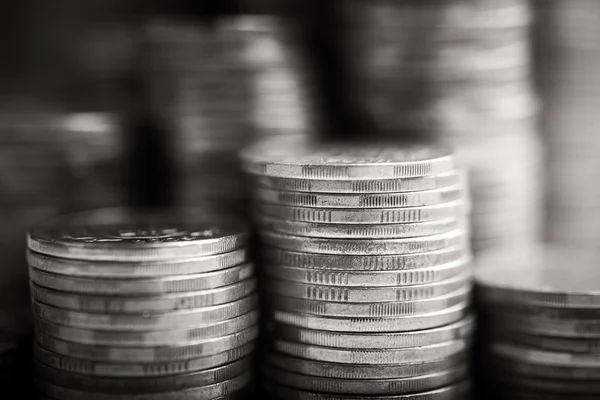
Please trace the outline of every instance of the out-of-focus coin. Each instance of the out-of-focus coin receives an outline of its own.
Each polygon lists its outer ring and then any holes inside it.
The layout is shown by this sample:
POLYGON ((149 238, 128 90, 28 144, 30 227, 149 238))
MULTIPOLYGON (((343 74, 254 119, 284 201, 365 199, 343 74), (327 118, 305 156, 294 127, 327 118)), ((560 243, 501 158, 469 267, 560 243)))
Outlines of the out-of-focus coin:
POLYGON ((600 367, 600 355, 596 354, 588 355, 589 354, 566 353, 537 350, 505 343, 493 343, 490 347, 490 351, 494 354, 502 357, 535 364, 554 366, 561 366, 577 368, 588 367, 600 367))
POLYGON ((553 337, 536 335, 521 331, 518 326, 506 326, 502 327, 498 324, 493 326, 494 330, 491 336, 494 341, 506 341, 536 349, 541 350, 576 353, 600 354, 600 339, 588 339, 577 337, 573 338, 563 337, 553 337))

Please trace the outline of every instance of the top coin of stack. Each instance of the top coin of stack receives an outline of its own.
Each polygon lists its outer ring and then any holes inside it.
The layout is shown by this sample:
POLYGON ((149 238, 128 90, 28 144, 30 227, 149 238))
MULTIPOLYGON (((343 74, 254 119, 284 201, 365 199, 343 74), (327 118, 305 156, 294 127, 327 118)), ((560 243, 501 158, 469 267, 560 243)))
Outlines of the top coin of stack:
POLYGON ((255 218, 260 234, 262 263, 272 348, 265 356, 266 388, 275 396, 288 399, 333 399, 368 395, 391 396, 395 399, 411 398, 444 399, 462 399, 468 389, 466 359, 473 326, 468 312, 470 288, 470 254, 465 226, 467 206, 461 177, 451 152, 445 149, 414 144, 400 148, 372 146, 359 147, 272 139, 246 149, 242 154, 243 168, 254 177, 255 218))
POLYGON ((495 253, 483 255, 476 273, 477 291, 488 337, 484 344, 485 365, 483 369, 493 383, 493 388, 504 387, 503 398, 518 399, 597 399, 600 395, 600 275, 597 255, 567 248, 540 246, 507 253, 495 253))
POLYGON ((28 237, 28 258, 36 338, 36 369, 40 391, 45 395, 59 400, 86 399, 94 400, 219 398, 236 394, 250 383, 252 360, 250 356, 258 333, 255 286, 252 264, 248 262, 248 234, 244 225, 225 221, 208 223, 202 210, 190 208, 168 210, 106 209, 59 218, 31 231, 28 237))

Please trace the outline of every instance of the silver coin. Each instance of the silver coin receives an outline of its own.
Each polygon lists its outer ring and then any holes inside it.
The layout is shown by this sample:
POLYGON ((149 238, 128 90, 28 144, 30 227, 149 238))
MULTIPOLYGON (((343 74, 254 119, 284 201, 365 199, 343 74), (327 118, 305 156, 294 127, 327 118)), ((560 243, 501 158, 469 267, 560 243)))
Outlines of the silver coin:
POLYGON ((586 367, 558 366, 543 364, 529 363, 518 360, 506 358, 494 357, 489 361, 494 370, 500 373, 515 374, 528 377, 544 379, 565 380, 600 380, 600 368, 596 367, 586 367))
POLYGON ((503 358, 513 359, 527 363, 555 366, 562 366, 576 368, 590 367, 600 368, 600 355, 596 354, 587 354, 567 353, 553 352, 533 349, 520 346, 516 346, 508 343, 492 343, 490 346, 490 352, 503 358))
POLYGON ((494 341, 510 341, 514 343, 541 350, 576 353, 595 353, 600 354, 600 339, 569 338, 561 337, 552 337, 535 335, 520 331, 517 326, 495 326, 492 335, 494 341))
POLYGON ((255 340, 258 335, 258 327, 254 326, 243 331, 230 335, 198 342, 179 343, 175 346, 145 347, 104 347, 79 343, 68 342, 42 334, 37 335, 36 339, 40 346, 52 352, 65 356, 79 358, 86 360, 114 363, 122 362, 145 363, 155 363, 180 360, 185 360, 216 355, 247 344, 255 340))
POLYGON ((182 328, 213 324, 231 319, 245 314, 257 308, 258 304, 258 296, 254 294, 248 297, 229 303, 192 310, 177 311, 169 313, 137 315, 88 313, 64 310, 35 302, 32 303, 33 314, 37 317, 62 325, 96 330, 121 331, 167 330, 175 326, 182 328))
POLYGON ((255 204, 255 210, 257 214, 283 220, 317 223, 338 224, 383 224, 416 223, 452 218, 461 218, 468 212, 469 206, 462 201, 457 201, 437 205, 416 207, 371 209, 320 209, 304 207, 283 206, 261 203, 255 204))
POLYGON ((248 261, 248 249, 238 249, 231 252, 209 256, 159 261, 134 262, 84 261, 45 256, 31 251, 27 251, 27 262, 30 267, 39 270, 50 273, 75 277, 125 278, 137 277, 144 278, 203 273, 226 269, 248 261))
POLYGON ((454 323, 436 328, 417 331, 363 334, 314 330, 279 324, 275 324, 272 330, 275 336, 287 341, 326 347, 335 347, 359 349, 376 349, 418 347, 431 345, 465 338, 473 335, 474 327, 474 320, 471 316, 454 323))
POLYGON ((292 221, 280 220, 262 216, 257 216, 257 224, 261 230, 266 230, 284 234, 307 237, 341 239, 371 239, 378 238, 382 239, 401 238, 419 237, 431 235, 438 235, 465 227, 465 222, 456 218, 452 218, 416 223, 388 224, 375 225, 353 224, 327 224, 292 221))
POLYGON ((234 334, 245 330, 258 323, 259 317, 258 309, 246 314, 214 324, 184 329, 149 331, 124 331, 94 330, 64 326, 39 318, 34 319, 34 328, 37 333, 57 338, 69 342, 80 343, 101 346, 130 347, 142 347, 169 346, 175 343, 181 343, 200 342, 234 334))
POLYGON ((161 294, 209 290, 219 287, 231 285, 252 277, 254 273, 254 267, 252 263, 238 265, 229 269, 199 274, 174 276, 146 279, 104 279, 82 278, 51 274, 30 268, 29 273, 32 282, 43 287, 67 292, 106 295, 138 295, 161 294))
POLYGON ((493 313, 499 315, 504 314, 508 315, 517 314, 521 317, 526 317, 531 316, 550 321, 556 321, 565 323, 590 322, 592 323, 600 321, 600 308, 572 308, 556 307, 526 304, 508 304, 494 303, 493 313))
MULTIPOLYGON (((430 391, 419 393, 401 395, 377 396, 376 398, 380 400, 465 400, 469 399, 469 395, 471 388, 469 382, 462 382, 442 388, 430 391)), ((354 396, 316 393, 303 391, 274 384, 265 384, 267 392, 281 399, 292 400, 368 400, 373 397, 361 396, 354 396)))
POLYGON ((99 296, 67 293, 44 288, 34 284, 30 284, 30 291, 33 299, 40 303, 68 310, 72 310, 97 313, 124 314, 148 314, 188 310, 219 305, 236 301, 250 295, 256 291, 257 281, 253 278, 235 284, 210 290, 191 292, 183 292, 161 296, 126 297, 108 296, 99 296))
POLYGON ((600 281, 600 273, 596 267, 597 255, 585 252, 575 251, 559 247, 540 247, 523 250, 516 250, 512 253, 498 252, 481 258, 478 263, 481 267, 477 269, 475 276, 477 283, 481 288, 482 301, 491 294, 496 298, 501 298, 505 303, 532 304, 546 305, 554 307, 575 308, 600 307, 600 292, 594 282, 600 281), (565 270, 565 264, 573 267, 565 270))
POLYGON ((348 303, 308 300, 282 296, 271 296, 267 299, 270 309, 293 313, 331 317, 347 317, 356 318, 368 317, 377 318, 398 317, 440 312, 460 304, 468 303, 470 299, 470 288, 464 288, 444 296, 414 301, 373 303, 348 303))
POLYGON ((270 279, 265 279, 265 291, 280 295, 311 300, 354 303, 393 302, 424 299, 442 296, 460 289, 470 284, 470 274, 461 274, 443 281, 420 285, 389 287, 352 287, 313 285, 270 279))
POLYGON ((600 338, 600 321, 590 322, 561 322, 557 320, 546 319, 533 316, 522 316, 518 314, 503 314, 501 320, 495 321, 492 318, 490 324, 492 326, 500 322, 505 326, 518 327, 519 331, 544 336, 574 338, 585 338, 596 339, 600 338))
POLYGON ((468 258, 456 262, 429 268, 394 271, 380 271, 372 272, 306 269, 299 267, 266 264, 262 266, 263 273, 274 278, 286 281, 319 285, 371 287, 380 286, 398 286, 427 284, 442 281, 470 271, 472 267, 468 258))
POLYGON ((264 368, 264 375, 278 384, 290 387, 321 393, 328 393, 358 395, 392 395, 405 394, 426 391, 449 385, 465 377, 467 369, 464 365, 453 369, 420 376, 405 378, 358 380, 350 380, 335 378, 312 377, 269 367, 264 368))
POLYGON ((278 191, 261 188, 254 189, 253 195, 257 201, 281 205, 305 207, 324 208, 390 208, 424 206, 456 201, 464 197, 464 192, 460 186, 453 186, 445 188, 423 191, 403 193, 369 194, 322 194, 278 191))
POLYGON ((396 317, 329 317, 294 313, 276 310, 272 310, 272 317, 274 321, 286 324, 310 329, 330 331, 355 332, 399 332, 420 330, 439 327, 445 325, 451 324, 463 318, 467 314, 469 303, 464 302, 443 310, 429 313, 396 317))
POLYGON ((176 258, 209 256, 233 251, 243 247, 248 243, 247 227, 239 224, 206 222, 206 214, 202 208, 185 208, 161 209, 134 209, 120 208, 104 209, 57 218, 31 231, 28 237, 28 248, 37 253, 64 258, 98 261, 153 261, 176 258))
POLYGON ((432 175, 420 177, 388 179, 370 179, 347 180, 284 178, 260 175, 252 177, 257 186, 268 188, 274 190, 317 193, 395 193, 419 191, 437 189, 457 185, 462 182, 464 178, 459 171, 455 171, 437 175, 432 175))
POLYGON ((312 238, 279 234, 259 230, 259 235, 262 241, 271 246, 300 252, 352 255, 383 255, 419 253, 463 245, 467 242, 464 230, 457 230, 442 234, 416 238, 394 239, 328 239, 312 238))
POLYGON ((293 372, 304 375, 340 379, 364 380, 373 379, 389 379, 420 376, 443 371, 457 366, 465 362, 467 357, 466 353, 459 353, 436 360, 422 362, 382 365, 349 364, 331 363, 291 357, 279 353, 269 352, 266 358, 267 362, 277 368, 293 372))
POLYGON ((189 400, 201 398, 205 399, 218 398, 235 392, 241 390, 250 384, 252 375, 249 371, 234 378, 225 381, 210 385, 173 392, 167 392, 148 394, 114 394, 98 393, 62 387, 43 381, 38 381, 38 387, 41 392, 58 400, 78 400, 82 399, 97 400, 178 400, 189 399, 189 400))
POLYGON ((311 269, 356 271, 392 271, 427 268, 455 262, 470 256, 468 249, 462 246, 430 252, 413 254, 385 256, 384 255, 358 256, 305 253, 279 249, 265 246, 263 253, 265 261, 271 264, 311 269))
POLYGON ((123 363, 109 363, 70 357, 51 352, 38 346, 34 346, 34 353, 37 361, 51 367, 78 374, 102 377, 118 377, 135 378, 172 376, 206 370, 229 364, 249 356, 256 349, 256 344, 252 342, 245 345, 222 352, 214 355, 170 362, 142 363, 131 362, 123 363))
POLYGON ((338 179, 369 179, 402 178, 435 175, 451 171, 456 167, 451 150, 443 147, 431 147, 419 145, 408 145, 397 148, 367 145, 353 146, 340 143, 335 145, 314 143, 304 140, 272 139, 261 142, 247 148, 241 153, 242 167, 248 173, 259 175, 294 178, 338 179))
POLYGON ((59 386, 92 392, 124 394, 135 394, 169 392, 214 384, 234 378, 251 369, 254 361, 252 358, 244 358, 223 366, 195 372, 161 377, 141 378, 134 379, 130 378, 102 377, 79 374, 47 366, 38 362, 35 366, 36 376, 43 381, 50 382, 59 386))
POLYGON ((563 393, 569 395, 574 395, 581 394, 586 395, 593 394, 600 395, 600 383, 596 381, 561 380, 539 379, 521 376, 514 374, 505 374, 500 377, 500 382, 505 382, 518 387, 531 389, 554 393, 563 393))

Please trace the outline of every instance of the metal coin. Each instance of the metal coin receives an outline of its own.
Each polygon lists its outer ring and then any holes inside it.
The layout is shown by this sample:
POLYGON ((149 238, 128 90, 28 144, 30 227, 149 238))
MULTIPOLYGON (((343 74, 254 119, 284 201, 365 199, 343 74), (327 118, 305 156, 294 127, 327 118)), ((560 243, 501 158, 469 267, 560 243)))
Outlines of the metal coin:
POLYGON ((442 296, 460 289, 470 284, 470 274, 460 274, 447 280, 421 285, 389 287, 354 287, 332 286, 301 284, 272 279, 265 279, 265 291, 280 295, 311 300, 354 303, 391 302, 425 299, 442 296))
POLYGON ((562 353, 537 350, 505 343, 491 343, 490 350, 493 354, 503 358, 513 359, 529 363, 554 366, 562 366, 576 368, 593 367, 600 368, 600 355, 596 354, 592 354, 562 353))
POLYGON ((600 339, 600 321, 590 322, 561 322, 557 320, 546 319, 533 316, 522 316, 518 314, 503 314, 501 319, 497 321, 491 320, 490 326, 500 323, 505 326, 518 327, 519 331, 544 336, 572 338, 579 338, 600 339))
POLYGON ((258 327, 255 326, 237 333, 200 342, 184 343, 175 345, 155 347, 106 347, 77 343, 66 342, 62 340, 45 335, 37 335, 36 339, 40 346, 50 351, 64 356, 77 358, 86 360, 113 363, 157 363, 198 358, 216 355, 246 345, 258 337, 258 327))
POLYGON ((400 364, 379 365, 353 364, 345 364, 324 362, 297 358, 273 352, 267 353, 267 362, 277 368, 305 375, 339 379, 363 380, 374 379, 390 379, 406 377, 412 377, 430 374, 446 370, 466 362, 467 353, 459 353, 436 360, 424 362, 408 362, 400 364))
POLYGON ((352 255, 383 255, 419 253, 438 250, 450 247, 459 246, 466 243, 465 230, 456 230, 442 234, 416 238, 394 239, 379 239, 375 240, 363 239, 329 239, 311 238, 279 234, 264 231, 260 231, 259 236, 266 244, 276 247, 301 252, 352 255))
POLYGON ((34 322, 34 328, 37 333, 57 338, 69 342, 101 346, 134 347, 170 346, 174 343, 194 343, 231 335, 248 329, 259 322, 259 313, 256 309, 246 314, 214 324, 184 329, 149 331, 126 331, 94 330, 70 327, 56 324, 38 317, 34 322))
POLYGON ((43 381, 38 381, 38 386, 42 393, 59 400, 78 400, 82 399, 97 400, 182 400, 189 400, 201 398, 205 399, 218 398, 233 393, 242 389, 249 385, 253 374, 247 372, 236 377, 225 381, 210 385, 173 392, 167 392, 148 394, 112 394, 98 393, 62 387, 43 381))
POLYGON ((267 275, 280 280, 319 285, 372 287, 379 286, 399 286, 427 284, 446 280, 471 270, 470 259, 466 259, 456 262, 429 268, 394 271, 379 271, 373 272, 307 269, 299 267, 266 264, 262 266, 262 271, 267 275))
POLYGON ((462 246, 430 252, 404 255, 386 256, 382 255, 360 256, 336 255, 327 254, 305 253, 266 247, 263 252, 263 256, 268 263, 276 265, 284 265, 309 269, 356 271, 393 271, 426 268, 452 263, 470 257, 468 249, 462 246))
POLYGON ((162 294, 216 289, 214 288, 231 285, 252 277, 254 273, 254 267, 252 263, 238 265, 229 269, 199 274, 184 275, 145 279, 104 279, 82 278, 51 274, 30 268, 29 272, 31 281, 40 286, 65 292, 78 293, 116 295, 133 295, 162 294))
POLYGON ((251 369, 253 365, 253 358, 245 358, 226 365, 196 372, 161 377, 141 378, 124 378, 91 376, 69 372, 62 369, 56 369, 36 362, 35 370, 37 377, 43 381, 50 382, 59 386, 92 392, 124 394, 135 394, 169 392, 214 384, 234 378, 251 369))
POLYGON ((230 252, 245 246, 248 242, 247 226, 225 222, 207 222, 203 208, 183 207, 170 209, 133 209, 121 208, 103 209, 64 216, 48 222, 30 232, 28 236, 28 248, 37 253, 64 258, 97 261, 154 261, 175 258, 183 258, 207 256, 230 252))
POLYGON ((216 255, 192 258, 157 261, 134 262, 84 261, 46 256, 31 251, 27 251, 27 262, 30 267, 44 272, 75 277, 126 278, 136 277, 144 278, 203 273, 226 269, 248 261, 248 249, 239 249, 230 252, 216 255))
POLYGON ((264 371, 265 376, 279 384, 286 386, 315 392, 357 395, 393 395, 420 392, 430 390, 449 385, 465 377, 468 368, 464 366, 449 370, 421 376, 405 378, 360 380, 350 380, 335 378, 312 377, 288 372, 284 370, 266 367, 264 371))
POLYGON ((256 349, 256 344, 251 342, 245 345, 222 352, 211 356, 194 358, 170 362, 138 363, 133 361, 125 363, 109 363, 65 356, 51 352, 38 346, 34 346, 35 357, 40 362, 50 367, 84 375, 108 377, 125 377, 130 378, 159 377, 190 373, 214 368, 231 363, 249 356, 256 349))
POLYGON ((496 357, 489 362, 493 365, 493 368, 501 373, 512 374, 516 374, 522 376, 543 379, 570 380, 600 380, 600 368, 594 367, 553 366, 553 365, 529 363, 513 359, 504 359, 496 357))
POLYGON ((199 325, 208 325, 232 319, 252 311, 258 306, 258 296, 254 294, 248 297, 229 303, 214 306, 168 313, 140 315, 110 314, 88 313, 64 310, 38 303, 34 301, 32 307, 35 316, 61 325, 98 330, 131 331, 166 330, 176 326, 181 328, 188 327, 195 327, 199 325))
POLYGON ((451 171, 456 167, 450 148, 409 145, 394 149, 372 146, 349 146, 341 143, 334 145, 318 144, 303 140, 290 140, 272 139, 260 142, 244 150, 241 154, 243 170, 251 174, 290 178, 343 179, 369 179, 402 178, 435 175, 451 171))
POLYGON ((501 376, 499 380, 510 384, 519 387, 543 391, 553 393, 563 393, 569 395, 574 395, 581 394, 586 395, 593 394, 600 395, 600 383, 596 381, 563 380, 539 379, 521 376, 514 374, 510 375, 506 374, 501 376))
POLYGON ((561 352, 580 353, 596 353, 600 354, 600 339, 586 339, 577 337, 573 338, 557 337, 552 337, 529 334, 521 331, 516 327, 510 326, 506 327, 494 326, 492 337, 494 341, 510 341, 525 346, 542 350, 561 352))
POLYGON ((275 336, 290 342, 295 342, 318 346, 360 349, 376 349, 417 347, 433 345, 472 336, 474 329, 474 321, 473 317, 467 317, 458 322, 440 327, 417 331, 363 334, 325 331, 305 329, 288 325, 274 324, 273 331, 275 336))

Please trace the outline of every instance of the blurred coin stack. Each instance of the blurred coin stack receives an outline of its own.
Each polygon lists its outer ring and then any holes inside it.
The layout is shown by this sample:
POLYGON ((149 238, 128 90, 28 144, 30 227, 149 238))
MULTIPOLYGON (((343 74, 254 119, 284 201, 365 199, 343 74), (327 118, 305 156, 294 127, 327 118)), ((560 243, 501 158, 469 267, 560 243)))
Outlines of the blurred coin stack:
POLYGON ((34 348, 38 389, 45 397, 60 400, 85 399, 90 400, 232 398, 250 385, 253 365, 252 354, 258 332, 258 315, 253 266, 248 260, 248 235, 243 225, 225 223, 207 223, 202 209, 179 209, 168 211, 106 209, 59 218, 33 230, 28 237, 28 257, 36 342, 34 348))
POLYGON ((481 311, 482 329, 487 339, 482 343, 483 364, 480 369, 487 378, 487 386, 494 391, 483 398, 542 400, 567 399, 596 399, 600 397, 600 273, 597 255, 560 247, 536 247, 513 252, 493 253, 482 256, 476 274, 477 297, 481 311))
POLYGON ((217 17, 211 24, 180 19, 165 19, 149 22, 145 41, 151 68, 147 83, 155 112, 168 135, 171 158, 175 164, 175 202, 194 206, 205 203, 227 211, 234 210, 244 214, 244 182, 239 169, 237 152, 258 137, 274 135, 310 135, 316 128, 316 103, 300 31, 294 21, 282 20, 277 16, 242 15, 217 17))
POLYGON ((548 149, 547 171, 549 212, 548 225, 548 237, 551 241, 568 245, 576 245, 596 249, 600 234, 600 193, 595 183, 600 176, 600 143, 598 139, 600 99, 600 46, 598 39, 600 35, 600 3, 592 0, 556 1, 538 2, 537 54, 541 88, 544 104, 543 127, 548 149))
POLYGON ((474 252, 494 246, 536 242, 541 235, 541 147, 537 133, 537 103, 531 80, 531 62, 529 34, 531 11, 527 0, 473 1, 469 0, 374 1, 341 0, 341 20, 344 31, 343 52, 349 71, 352 108, 373 126, 367 133, 373 136, 373 130, 388 138, 403 138, 410 136, 446 141, 457 147, 459 156, 470 166, 471 190, 474 198, 472 220, 474 252))
POLYGON ((464 399, 469 390, 468 357, 473 325, 469 311, 471 278, 470 255, 466 226, 468 206, 462 179, 452 154, 444 148, 433 148, 415 144, 398 147, 373 146, 353 147, 342 144, 320 144, 303 141, 272 139, 247 148, 242 154, 243 169, 254 179, 255 221, 259 230, 262 279, 270 336, 263 367, 266 388, 275 398, 290 399, 388 398, 399 399, 464 399))

